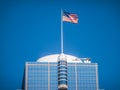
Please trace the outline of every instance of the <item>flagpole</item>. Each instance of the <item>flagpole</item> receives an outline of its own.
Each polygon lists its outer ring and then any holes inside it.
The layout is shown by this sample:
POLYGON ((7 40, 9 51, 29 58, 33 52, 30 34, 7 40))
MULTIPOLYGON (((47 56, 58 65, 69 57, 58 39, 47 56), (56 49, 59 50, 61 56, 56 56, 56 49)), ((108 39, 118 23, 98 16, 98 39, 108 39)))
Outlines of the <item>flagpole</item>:
POLYGON ((61 54, 63 54, 63 48, 64 50, 63 43, 63 12, 61 8, 61 54))

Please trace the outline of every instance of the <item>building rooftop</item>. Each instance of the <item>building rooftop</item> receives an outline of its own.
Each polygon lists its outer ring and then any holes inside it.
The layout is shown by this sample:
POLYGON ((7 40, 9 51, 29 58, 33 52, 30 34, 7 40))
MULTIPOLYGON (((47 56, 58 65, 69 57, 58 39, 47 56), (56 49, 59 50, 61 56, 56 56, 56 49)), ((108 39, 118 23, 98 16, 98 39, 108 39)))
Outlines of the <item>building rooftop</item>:
MULTIPOLYGON (((74 62, 79 63, 91 63, 89 58, 79 58, 71 55, 65 54, 64 55, 66 58, 68 63, 69 62, 73 63, 71 62, 76 63, 74 62)), ((60 54, 51 54, 53 55, 48 55, 40 58, 36 61, 38 62, 57 62, 58 60, 58 56, 62 55, 60 54)))

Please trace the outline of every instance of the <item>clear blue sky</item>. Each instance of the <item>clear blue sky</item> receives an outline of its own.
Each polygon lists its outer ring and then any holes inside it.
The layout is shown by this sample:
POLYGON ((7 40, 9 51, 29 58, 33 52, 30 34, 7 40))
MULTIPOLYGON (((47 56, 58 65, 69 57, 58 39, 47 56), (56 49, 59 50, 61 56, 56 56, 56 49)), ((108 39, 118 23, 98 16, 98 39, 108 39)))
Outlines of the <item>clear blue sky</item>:
POLYGON ((79 57, 88 57, 92 58, 92 62, 95 62, 99 64, 99 82, 100 88, 105 88, 105 90, 120 90, 120 69, 119 71, 120 65, 120 4, 119 0, 87 0, 89 1, 83 0, 37 0, 1 0, 0 3, 0 90, 15 90, 21 87, 25 61, 35 61, 39 58, 43 56, 51 54, 60 53, 60 22, 61 18, 60 13, 61 8, 66 11, 78 14, 79 18, 79 23, 75 24, 64 22, 64 53, 69 54, 79 57))

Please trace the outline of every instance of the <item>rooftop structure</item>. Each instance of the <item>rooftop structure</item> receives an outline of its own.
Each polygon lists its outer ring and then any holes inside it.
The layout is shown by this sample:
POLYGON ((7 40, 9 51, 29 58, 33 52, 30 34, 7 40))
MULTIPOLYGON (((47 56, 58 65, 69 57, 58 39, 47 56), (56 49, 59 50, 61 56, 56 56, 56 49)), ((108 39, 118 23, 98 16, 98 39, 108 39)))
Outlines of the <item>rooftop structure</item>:
POLYGON ((71 55, 65 54, 53 54, 55 55, 50 55, 40 58, 35 62, 26 62, 25 67, 25 72, 24 79, 25 77, 23 84, 23 89, 21 90, 99 90, 98 75, 98 67, 97 63, 91 63, 90 58, 79 58, 71 55))
MULTIPOLYGON (((65 54, 63 55, 67 58, 67 62, 72 63, 91 63, 90 58, 79 58, 71 55, 65 54)), ((61 54, 52 54, 54 55, 50 55, 42 57, 37 60, 37 62, 58 62, 58 56, 61 54)))

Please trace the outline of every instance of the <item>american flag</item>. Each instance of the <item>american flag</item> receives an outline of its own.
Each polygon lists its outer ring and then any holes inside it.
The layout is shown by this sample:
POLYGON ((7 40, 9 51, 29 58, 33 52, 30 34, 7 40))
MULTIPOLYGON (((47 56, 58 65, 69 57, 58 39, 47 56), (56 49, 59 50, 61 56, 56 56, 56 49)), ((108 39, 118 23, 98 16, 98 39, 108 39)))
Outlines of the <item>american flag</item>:
POLYGON ((66 12, 63 12, 63 18, 62 16, 63 21, 74 23, 78 23, 78 16, 79 15, 66 12))

